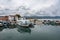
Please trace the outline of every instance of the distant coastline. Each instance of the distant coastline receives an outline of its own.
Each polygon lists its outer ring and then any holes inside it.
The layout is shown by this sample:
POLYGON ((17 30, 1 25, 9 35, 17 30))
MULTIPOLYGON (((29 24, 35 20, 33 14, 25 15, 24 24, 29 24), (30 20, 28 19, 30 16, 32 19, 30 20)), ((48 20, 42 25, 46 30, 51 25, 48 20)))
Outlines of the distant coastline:
POLYGON ((24 16, 25 18, 30 19, 30 18, 33 19, 60 19, 60 16, 24 16))

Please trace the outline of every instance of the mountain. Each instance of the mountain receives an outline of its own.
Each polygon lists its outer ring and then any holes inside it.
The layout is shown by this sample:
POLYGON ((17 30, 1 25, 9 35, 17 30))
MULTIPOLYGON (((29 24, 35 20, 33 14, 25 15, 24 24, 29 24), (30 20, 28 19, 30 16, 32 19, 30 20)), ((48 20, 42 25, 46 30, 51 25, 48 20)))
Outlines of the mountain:
POLYGON ((55 17, 51 16, 23 16, 28 19, 30 18, 35 19, 60 19, 60 16, 53 16, 55 17))

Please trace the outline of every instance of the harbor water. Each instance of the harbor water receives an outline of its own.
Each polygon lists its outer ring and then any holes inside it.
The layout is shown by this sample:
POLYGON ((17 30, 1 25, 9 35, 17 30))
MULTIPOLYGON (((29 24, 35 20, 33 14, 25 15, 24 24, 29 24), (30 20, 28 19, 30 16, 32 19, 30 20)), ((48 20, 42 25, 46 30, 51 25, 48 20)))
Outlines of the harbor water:
POLYGON ((60 40, 60 26, 56 26, 55 24, 55 26, 51 25, 36 25, 33 27, 25 28, 18 26, 15 28, 2 28, 1 26, 0 31, 0 40, 60 40))

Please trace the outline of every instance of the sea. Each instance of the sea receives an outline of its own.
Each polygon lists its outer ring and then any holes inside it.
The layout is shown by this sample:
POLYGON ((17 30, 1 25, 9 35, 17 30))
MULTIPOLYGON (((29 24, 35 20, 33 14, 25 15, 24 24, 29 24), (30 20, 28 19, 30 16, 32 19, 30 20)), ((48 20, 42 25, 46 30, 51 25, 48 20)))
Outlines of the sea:
POLYGON ((0 40, 60 40, 60 26, 59 25, 55 26, 57 25, 34 25, 33 27, 29 27, 25 28, 27 27, 23 27, 17 26, 12 28, 8 28, 0 27, 0 40))

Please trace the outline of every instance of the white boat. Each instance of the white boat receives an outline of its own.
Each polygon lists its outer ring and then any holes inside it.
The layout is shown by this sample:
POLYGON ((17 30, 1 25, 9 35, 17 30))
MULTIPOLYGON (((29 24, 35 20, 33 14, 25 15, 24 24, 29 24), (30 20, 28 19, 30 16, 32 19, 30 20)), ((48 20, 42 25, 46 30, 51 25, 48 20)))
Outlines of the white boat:
POLYGON ((17 24, 21 26, 27 26, 25 27, 33 26, 33 24, 28 20, 24 18, 19 18, 21 19, 17 20, 17 24))

